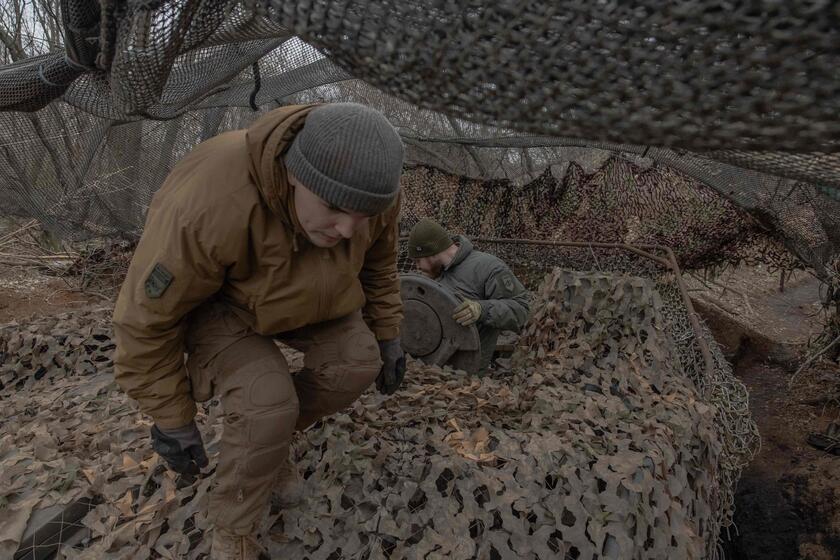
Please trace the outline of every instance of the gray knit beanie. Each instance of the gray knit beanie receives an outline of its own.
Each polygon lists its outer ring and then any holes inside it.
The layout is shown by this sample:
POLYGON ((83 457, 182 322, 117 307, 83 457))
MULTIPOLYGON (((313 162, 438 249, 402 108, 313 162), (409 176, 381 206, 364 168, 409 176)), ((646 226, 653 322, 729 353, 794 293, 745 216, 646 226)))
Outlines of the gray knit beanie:
POLYGON ((395 129, 381 113, 371 108, 356 103, 336 103, 316 107, 307 117, 303 128, 296 136, 285 157, 285 164, 289 172, 304 186, 334 206, 371 215, 381 213, 391 206, 399 192, 404 152, 403 144, 395 129))

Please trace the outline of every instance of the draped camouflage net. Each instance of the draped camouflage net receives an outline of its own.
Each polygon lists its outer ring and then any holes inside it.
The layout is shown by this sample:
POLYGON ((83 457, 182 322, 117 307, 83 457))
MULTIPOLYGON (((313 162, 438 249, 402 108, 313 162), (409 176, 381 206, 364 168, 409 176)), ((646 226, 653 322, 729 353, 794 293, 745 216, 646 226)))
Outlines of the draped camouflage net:
MULTIPOLYGON (((25 59, 0 69, 0 109, 37 113, 0 113, 1 210, 38 217, 61 236, 134 235, 141 227, 148 200, 172 166, 191 146, 219 132, 246 125, 255 117, 242 107, 265 109, 297 101, 359 101, 382 110, 399 129, 409 148, 409 165, 430 165, 454 175, 484 181, 509 180, 519 186, 549 173, 562 180, 565 166, 609 152, 678 171, 747 212, 733 230, 762 230, 822 275, 840 247, 840 89, 835 70, 840 64, 840 26, 837 6, 830 2, 723 4, 714 0, 662 4, 650 0, 604 5, 575 2, 405 2, 354 0, 282 1, 260 0, 186 0, 179 2, 68 0, 62 4, 66 52, 25 59), (68 105, 44 105, 57 97, 68 105)), ((660 198, 672 185, 666 180, 656 189, 660 198)), ((704 243, 699 234, 690 243, 704 243)))
MULTIPOLYGON (((453 231, 480 238, 478 247, 500 255, 533 291, 549 272, 542 302, 567 290, 574 308, 556 307, 530 324, 514 378, 473 380, 415 363, 401 397, 386 401, 369 393, 350 411, 307 433, 295 450, 310 487, 321 488, 303 511, 272 514, 285 540, 273 550, 294 557, 414 557, 420 551, 463 557, 625 556, 629 546, 637 557, 715 557, 719 529, 731 525, 733 487, 757 440, 744 389, 685 302, 671 258, 650 247, 657 259, 598 243, 672 246, 678 265, 692 270, 756 261, 781 269, 809 267, 825 278, 840 256, 840 12, 832 2, 675 3, 469 2, 186 0, 177 2, 68 0, 62 4, 67 53, 42 55, 0 69, 0 213, 38 218, 50 232, 70 241, 99 236, 138 239, 150 199, 174 164, 196 144, 221 132, 246 126, 263 111, 294 102, 355 101, 376 107, 397 127, 407 147, 402 226, 404 234, 420 217, 433 216, 453 231), (569 240, 597 242, 574 247, 530 242, 569 240)), ((164 472, 151 453, 140 416, 126 397, 98 375, 110 374, 108 320, 103 314, 79 319, 72 316, 3 331, 2 398, 13 413, 0 447, 2 492, 19 496, 28 476, 50 492, 43 500, 64 503, 90 488, 106 499, 83 522, 95 541, 80 554, 92 559, 129 550, 143 558, 176 551, 194 558, 206 551, 204 508, 210 478, 185 486, 164 472), (95 428, 47 433, 41 427, 76 416, 121 433, 119 442, 95 428), (24 452, 8 455, 9 435, 24 452), (91 378, 82 388, 67 374, 91 378), (74 458, 68 449, 96 450, 74 458), (32 407, 41 394, 48 405, 32 407)), ((200 420, 213 450, 219 436, 219 410, 212 406, 200 420)))
MULTIPOLYGON (((746 406, 746 393, 711 342, 714 367, 708 370, 699 356, 699 343, 712 340, 704 329, 698 337, 678 288, 659 261, 613 248, 566 248, 566 254, 601 264, 602 272, 552 271, 535 295, 535 311, 519 343, 513 372, 480 379, 411 361, 405 385, 393 398, 369 391, 349 409, 299 435, 294 444, 294 458, 305 479, 306 501, 302 506, 269 513, 263 524, 272 557, 317 558, 584 558, 716 558, 719 529, 731 524, 733 484, 756 446, 757 435, 746 406), (622 261, 632 263, 641 276, 608 272, 622 261)), ((0 488, 11 507, 73 503, 85 494, 96 498, 72 523, 85 533, 67 541, 70 559, 125 555, 201 558, 209 545, 206 503, 212 477, 177 481, 151 452, 144 421, 133 403, 112 384, 108 309, 39 319, 28 325, 9 325, 0 330, 0 351, 9 357, 0 370, 0 400, 9 412, 0 437, 0 488)), ((212 458, 218 449, 224 412, 214 402, 198 416, 212 458)), ((302 366, 299 354, 289 354, 291 366, 302 366)), ((25 541, 20 548, 37 547, 37 541, 25 541)))
MULTIPOLYGON (((402 227, 407 231, 419 217, 432 216, 449 226, 475 236, 659 244, 673 246, 682 267, 693 269, 745 262, 763 262, 777 270, 808 266, 820 273, 840 248, 840 202, 822 194, 812 185, 750 172, 701 159, 684 157, 663 162, 648 156, 583 147, 487 145, 477 146, 422 140, 405 134, 408 163, 402 179, 405 197, 402 227)), ((259 113, 235 107, 193 111, 174 120, 117 122, 95 117, 61 104, 48 106, 35 114, 0 114, 0 159, 5 188, 0 191, 0 210, 7 214, 37 218, 49 231, 64 239, 79 240, 100 236, 138 239, 151 198, 173 165, 197 143, 223 131, 247 126, 259 113)), ((427 115, 395 101, 379 106, 403 130, 408 130, 427 115)), ((335 98, 363 101, 364 84, 358 84, 335 98)), ((305 101, 324 97, 319 89, 288 100, 305 101)), ((429 119, 443 130, 452 123, 429 119)))
MULTIPOLYGON (((643 305, 656 307, 665 319, 664 328, 678 356, 680 374, 689 379, 703 401, 715 409, 715 423, 724 434, 722 440, 724 448, 717 470, 720 492, 723 526, 729 527, 733 508, 734 488, 757 442, 757 430, 750 416, 747 390, 735 376, 709 331, 696 314, 681 280, 675 257, 667 248, 653 246, 639 247, 610 244, 558 242, 532 242, 520 240, 474 238, 475 248, 500 256, 536 297, 532 304, 532 317, 519 342, 519 348, 528 347, 535 355, 526 358, 542 360, 559 346, 571 361, 575 350, 587 353, 578 346, 567 347, 565 343, 581 335, 576 329, 581 328, 586 332, 620 320, 615 317, 628 310, 621 308, 622 302, 634 302, 637 294, 630 293, 624 298, 617 279, 628 275, 648 286, 655 286, 655 305, 649 302, 643 305), (601 315, 582 312, 578 306, 602 305, 612 310, 601 315), (594 325, 580 326, 590 320, 594 325), (595 302, 587 299, 595 293, 595 302), (574 314, 582 313, 583 319, 574 314)), ((412 271, 414 266, 403 243, 400 255, 401 271, 412 271)), ((605 346, 612 346, 610 331, 597 340, 605 346)), ((606 360, 599 367, 609 370, 615 365, 606 360)), ((529 359, 521 359, 513 368, 515 372, 529 359)))
MULTIPOLYGON (((505 180, 482 181, 456 176, 428 166, 418 166, 407 169, 403 176, 404 189, 401 228, 405 236, 421 218, 431 217, 453 232, 482 237, 521 239, 523 244, 501 248, 507 260, 522 261, 518 251, 530 252, 533 260, 551 258, 544 246, 527 244, 527 240, 558 241, 574 240, 629 244, 651 244, 673 247, 680 266, 695 270, 743 263, 766 263, 771 270, 796 268, 802 265, 783 243, 767 235, 765 230, 734 204, 672 169, 622 157, 610 157, 606 154, 586 154, 577 162, 567 163, 559 169, 548 170, 532 181, 520 186, 505 180), (595 167, 590 174, 581 165, 595 167)), ((789 245, 806 250, 826 244, 826 238, 794 239, 796 227, 790 227, 789 245)))
POLYGON ((776 152, 836 152, 840 132, 838 84, 833 76, 840 59, 837 7, 830 2, 726 4, 711 0, 672 4, 644 0, 600 6, 573 2, 411 2, 355 0, 192 0, 175 3, 69 0, 63 10, 68 34, 67 57, 51 56, 7 69, 1 76, 2 107, 36 109, 54 97, 57 88, 64 84, 66 98, 95 114, 170 116, 224 83, 285 40, 297 35, 327 54, 334 68, 317 68, 323 76, 352 75, 418 106, 534 133, 620 143, 679 146, 696 150, 762 150, 776 152))

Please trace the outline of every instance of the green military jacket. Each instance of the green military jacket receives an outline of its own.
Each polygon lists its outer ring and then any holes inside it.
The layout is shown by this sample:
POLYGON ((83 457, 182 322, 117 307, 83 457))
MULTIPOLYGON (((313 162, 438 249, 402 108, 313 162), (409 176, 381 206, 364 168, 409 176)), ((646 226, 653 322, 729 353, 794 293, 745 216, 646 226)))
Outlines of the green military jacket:
POLYGON ((526 289, 504 262, 494 255, 475 250, 470 240, 465 237, 457 235, 452 238, 459 245, 459 249, 449 266, 444 269, 436 280, 460 297, 478 301, 483 309, 477 324, 481 346, 481 372, 489 367, 500 331, 507 330, 517 332, 521 331, 528 317, 529 309, 528 295, 526 289))

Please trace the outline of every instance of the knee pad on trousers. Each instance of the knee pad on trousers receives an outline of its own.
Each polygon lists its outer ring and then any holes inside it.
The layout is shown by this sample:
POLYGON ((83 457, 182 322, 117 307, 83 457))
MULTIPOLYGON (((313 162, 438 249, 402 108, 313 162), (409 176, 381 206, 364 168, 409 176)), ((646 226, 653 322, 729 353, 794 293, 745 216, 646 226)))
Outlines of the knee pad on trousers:
POLYGON ((381 363, 377 361, 378 362, 354 366, 348 369, 344 378, 344 383, 343 391, 357 396, 364 392, 377 378, 381 370, 381 363))
POLYGON ((343 385, 342 390, 351 393, 361 394, 364 390, 374 382, 381 369, 382 363, 378 346, 375 338, 369 330, 355 332, 348 336, 341 348, 341 355, 345 362, 344 368, 346 372, 343 378, 343 385))
POLYGON ((244 450, 246 456, 238 458, 244 462, 243 466, 248 475, 257 477, 271 474, 280 463, 293 433, 299 412, 298 398, 285 364, 279 364, 276 359, 267 358, 247 365, 231 375, 248 376, 243 381, 242 391, 235 404, 238 410, 226 410, 225 438, 244 450))

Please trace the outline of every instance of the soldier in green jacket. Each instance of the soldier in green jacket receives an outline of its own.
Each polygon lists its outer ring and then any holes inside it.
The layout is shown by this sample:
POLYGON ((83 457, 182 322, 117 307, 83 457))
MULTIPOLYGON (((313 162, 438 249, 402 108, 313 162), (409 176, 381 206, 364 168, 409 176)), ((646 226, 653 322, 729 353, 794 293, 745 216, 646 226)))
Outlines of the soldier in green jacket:
POLYGON ((415 225, 409 235, 408 252, 420 271, 452 291, 464 301, 453 310, 453 318, 461 325, 476 324, 480 336, 481 352, 481 363, 480 372, 485 372, 490 365, 500 331, 521 331, 528 317, 529 307, 527 291, 505 263, 496 256, 475 250, 469 239, 461 235, 450 236, 440 224, 430 219, 423 219, 415 225))

